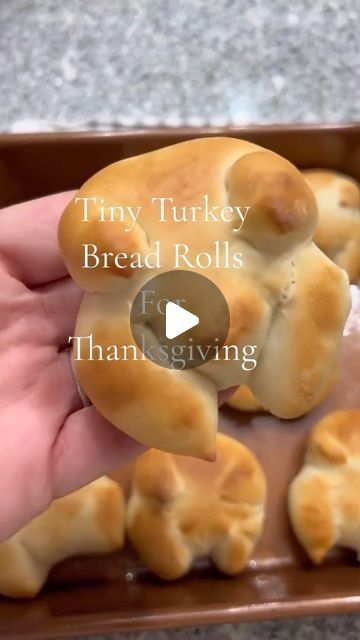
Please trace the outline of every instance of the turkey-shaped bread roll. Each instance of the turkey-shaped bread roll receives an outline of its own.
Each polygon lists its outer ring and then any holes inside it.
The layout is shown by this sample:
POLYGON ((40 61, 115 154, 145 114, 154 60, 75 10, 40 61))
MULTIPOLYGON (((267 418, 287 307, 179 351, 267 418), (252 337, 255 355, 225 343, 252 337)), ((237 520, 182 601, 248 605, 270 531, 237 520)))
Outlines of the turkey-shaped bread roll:
MULTIPOLYGON (((257 366, 247 372, 236 359, 220 357, 196 368, 182 371, 162 367, 139 352, 137 359, 76 358, 75 367, 81 387, 101 414, 116 426, 145 445, 174 453, 213 459, 218 418, 217 392, 235 385, 248 384, 260 404, 281 418, 293 418, 302 415, 316 405, 334 368, 343 327, 349 310, 349 286, 346 274, 324 255, 311 240, 317 223, 317 209, 313 193, 300 172, 284 158, 249 142, 228 138, 205 138, 186 142, 112 164, 89 179, 67 207, 60 222, 59 241, 66 264, 73 278, 86 293, 79 312, 75 336, 92 336, 93 343, 105 349, 110 345, 135 345, 130 324, 130 313, 134 297, 147 280, 160 273, 173 269, 174 242, 186 244, 194 255, 203 251, 214 254, 214 242, 227 242, 230 254, 236 250, 242 254, 242 267, 192 269, 214 282, 224 295, 229 309, 230 324, 225 345, 234 345, 240 353, 249 345, 256 345, 257 366), (226 213, 227 220, 162 221, 152 203, 154 197, 171 197, 173 207, 204 207, 204 194, 208 199, 208 207, 232 207, 232 218, 226 213), (84 270, 84 244, 96 246, 98 254, 122 252, 122 267, 100 265, 84 270), (146 257, 159 240, 161 244, 162 264, 158 269, 134 268, 123 258, 135 252, 146 257), (136 222, 100 220, 100 209, 106 212, 117 204, 141 209, 136 222), (234 207, 249 208, 242 226, 234 207), (84 223, 84 197, 88 207, 84 223)), ((216 338, 212 321, 214 310, 209 308, 208 323, 200 322, 196 329, 199 342, 207 344, 216 338)), ((158 341, 158 317, 155 313, 143 328, 158 341)))
POLYGON ((329 414, 316 425, 310 436, 303 468, 289 487, 289 510, 291 522, 296 535, 314 563, 320 564, 333 546, 338 545, 355 549, 360 560, 360 410, 344 410, 329 414))
POLYGON ((314 193, 319 211, 319 220, 314 239, 317 244, 333 261, 348 272, 350 282, 357 284, 360 279, 360 185, 353 179, 330 170, 310 170, 303 173, 314 193))
POLYGON ((227 574, 234 575, 242 571, 251 555, 262 530, 265 508, 266 483, 262 469, 251 452, 239 442, 219 433, 216 440, 217 450, 216 462, 211 463, 193 458, 178 456, 155 450, 151 450, 140 456, 136 463, 131 494, 127 507, 126 522, 128 537, 146 566, 153 572, 163 579, 174 579, 188 573, 197 557, 209 556, 219 570, 227 574))
POLYGON ((51 568, 64 559, 77 555, 98 554, 109 553, 121 548, 124 543, 124 518, 125 510, 123 493, 119 484, 104 477, 65 497, 55 500, 47 510, 33 520, 8 540, 0 545, 0 594, 9 597, 30 598, 36 596, 45 583, 51 568))

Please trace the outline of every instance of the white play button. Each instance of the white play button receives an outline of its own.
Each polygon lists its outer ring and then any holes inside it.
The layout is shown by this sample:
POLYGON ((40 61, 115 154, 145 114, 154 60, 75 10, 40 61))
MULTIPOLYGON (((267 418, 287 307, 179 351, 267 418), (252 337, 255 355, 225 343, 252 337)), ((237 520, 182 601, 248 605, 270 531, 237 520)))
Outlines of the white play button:
POLYGON ((147 281, 135 296, 131 309, 130 324, 134 341, 144 357, 161 366, 173 370, 189 370, 203 365, 214 357, 224 345, 228 335, 230 319, 228 306, 224 295, 212 281, 196 272, 187 270, 173 269, 172 271, 160 273, 147 281))
POLYGON ((196 315, 169 301, 166 305, 166 339, 173 339, 199 324, 199 317, 196 315))

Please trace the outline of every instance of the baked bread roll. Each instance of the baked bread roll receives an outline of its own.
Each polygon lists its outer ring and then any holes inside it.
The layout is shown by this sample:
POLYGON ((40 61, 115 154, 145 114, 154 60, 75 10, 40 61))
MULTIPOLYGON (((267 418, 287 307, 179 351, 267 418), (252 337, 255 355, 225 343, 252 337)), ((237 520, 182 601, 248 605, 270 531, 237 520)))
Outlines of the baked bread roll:
POLYGON ((216 567, 225 574, 234 575, 242 571, 251 555, 262 530, 265 510, 266 483, 262 470, 252 453, 239 442, 222 434, 217 434, 217 462, 211 463, 155 450, 151 450, 140 456, 136 463, 131 494, 127 507, 126 524, 128 537, 145 565, 161 578, 169 580, 182 576, 189 571, 198 557, 209 556, 216 567))
POLYGON ((104 477, 65 497, 55 500, 47 511, 34 519, 7 541, 0 545, 0 595, 16 598, 30 598, 36 596, 45 583, 51 568, 64 559, 77 555, 98 554, 109 553, 121 548, 124 543, 124 516, 125 510, 123 494, 120 485, 109 479, 104 477))
POLYGON ((334 262, 347 271, 350 281, 356 284, 360 279, 360 186, 354 179, 329 170, 312 170, 304 172, 305 177, 314 192, 319 212, 319 220, 314 239, 317 244, 334 262))
POLYGON ((234 394, 226 403, 230 407, 239 411, 255 413, 262 410, 262 406, 255 397, 248 386, 242 384, 234 394))
MULTIPOLYGON (((261 405, 255 397, 248 386, 242 384, 230 399, 225 402, 232 408, 242 412, 255 413, 262 411, 266 411, 266 408, 261 405)), ((322 393, 319 395, 317 404, 321 404, 331 392, 335 384, 337 375, 337 368, 334 368, 332 375, 328 379, 327 383, 324 387, 322 393)))
MULTIPOLYGON (((66 264, 73 278, 86 293, 79 312, 75 336, 93 336, 93 342, 105 349, 110 345, 134 345, 130 323, 130 311, 135 295, 148 279, 172 268, 174 241, 187 244, 193 256, 204 251, 213 254, 215 241, 227 242, 230 253, 235 250, 243 254, 243 267, 194 269, 214 282, 225 296, 229 308, 230 324, 226 345, 236 345, 240 354, 247 345, 256 345, 257 365, 252 371, 245 371, 237 359, 212 360, 197 368, 182 371, 161 367, 138 352, 138 359, 111 361, 85 358, 74 362, 81 387, 100 413, 116 426, 145 445, 175 453, 213 460, 218 419, 217 391, 246 383, 261 404, 278 417, 292 418, 302 415, 316 405, 335 366, 341 334, 349 309, 349 289, 347 275, 325 256, 311 240, 317 223, 317 209, 313 193, 298 170, 278 155, 248 142, 229 138, 203 138, 182 143, 110 165, 88 180, 65 210, 59 227, 59 241, 66 264), (153 196, 173 197, 173 207, 202 207, 205 193, 210 207, 251 207, 240 231, 236 231, 240 220, 184 222, 161 222, 151 203, 153 196), (136 252, 145 257, 159 239, 162 247, 162 265, 157 269, 131 268, 129 260, 120 270, 114 267, 83 269, 83 244, 94 244, 100 252, 136 252), (100 222, 98 204, 100 197, 105 211, 115 205, 142 207, 141 214, 131 230, 128 222, 100 222), (88 198, 87 222, 84 224, 84 204, 76 198, 88 198)), ((214 330, 210 323, 199 323, 196 329, 200 344, 208 344, 214 330)), ((160 338, 158 315, 145 325, 156 341, 160 338)))
POLYGON ((329 414, 316 425, 310 436, 303 468, 292 483, 289 490, 289 514, 294 531, 298 539, 314 563, 320 564, 334 544, 356 550, 360 561, 360 410, 344 410, 329 414))

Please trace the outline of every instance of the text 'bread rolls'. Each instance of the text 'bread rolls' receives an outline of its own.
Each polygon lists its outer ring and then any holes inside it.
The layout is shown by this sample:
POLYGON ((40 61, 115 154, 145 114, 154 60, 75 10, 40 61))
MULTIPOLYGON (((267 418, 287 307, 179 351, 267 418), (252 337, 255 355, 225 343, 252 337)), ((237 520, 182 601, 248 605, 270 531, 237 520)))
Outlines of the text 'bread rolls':
POLYGON ((213 463, 152 450, 140 456, 136 463, 131 494, 127 507, 126 523, 129 539, 148 568, 163 579, 175 579, 187 573, 199 557, 208 556, 219 570, 227 574, 234 575, 242 571, 251 555, 262 531, 265 509, 266 483, 262 469, 251 452, 237 441, 222 434, 217 434, 217 459, 213 463))
POLYGON ((123 493, 118 483, 104 477, 65 497, 55 500, 47 511, 34 519, 7 541, 0 545, 0 594, 10 597, 27 598, 35 597, 45 583, 51 568, 66 558, 79 555, 111 553, 124 545, 124 531, 125 509, 123 493))
MULTIPOLYGON (((248 142, 229 138, 205 138, 182 143, 110 165, 88 180, 65 210, 59 227, 59 241, 66 264, 72 277, 85 292, 75 331, 76 336, 92 336, 96 345, 121 344, 134 345, 130 323, 130 310, 135 296, 144 283, 156 274, 173 269, 171 258, 175 240, 187 244, 192 252, 211 251, 215 242, 227 242, 231 250, 242 254, 242 268, 209 268, 202 273, 222 291, 229 309, 230 323, 226 344, 234 345, 241 351, 247 345, 257 345, 257 367, 246 372, 236 360, 214 359, 195 369, 179 371, 161 367, 149 359, 111 361, 83 359, 74 363, 81 386, 96 408, 113 424, 144 444, 174 453, 212 459, 215 452, 215 438, 218 420, 217 391, 241 384, 247 384, 260 404, 280 418, 293 418, 304 414, 317 404, 334 369, 343 327, 349 310, 349 289, 346 274, 322 253, 311 240, 317 223, 317 209, 313 193, 300 172, 290 163, 276 154, 248 142), (209 207, 248 207, 248 213, 239 231, 239 219, 190 222, 160 221, 151 204, 153 196, 171 197, 176 208, 201 206, 206 194, 209 207), (101 251, 146 254, 161 240, 163 264, 159 269, 131 268, 129 262, 122 262, 121 269, 96 267, 90 270, 82 269, 83 243, 94 243, 101 251), (100 222, 98 204, 100 196, 104 212, 117 203, 131 208, 133 218, 126 221, 100 222), (82 204, 84 198, 90 199, 84 225, 82 204)), ((209 308, 209 326, 201 322, 196 328, 204 343, 210 337, 212 312, 209 308)), ((157 318, 146 323, 146 331, 157 339, 157 318)))
POLYGON ((289 511, 292 524, 296 535, 314 563, 320 564, 332 547, 338 545, 354 549, 357 553, 360 561, 360 410, 344 410, 329 414, 316 425, 310 436, 303 468, 291 484, 289 491, 289 511))
POLYGON ((331 259, 348 273, 350 282, 357 284, 360 280, 360 185, 352 178, 327 170, 310 170, 303 173, 314 193, 319 211, 319 220, 314 239, 317 244, 331 259))

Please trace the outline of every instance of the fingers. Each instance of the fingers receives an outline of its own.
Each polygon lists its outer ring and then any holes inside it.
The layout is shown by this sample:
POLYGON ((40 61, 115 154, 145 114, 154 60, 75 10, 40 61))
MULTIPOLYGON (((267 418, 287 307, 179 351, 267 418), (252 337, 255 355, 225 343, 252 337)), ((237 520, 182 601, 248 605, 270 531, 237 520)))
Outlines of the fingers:
POLYGON ((73 336, 77 316, 82 296, 82 292, 69 277, 67 277, 52 283, 43 287, 36 292, 40 304, 41 304, 50 326, 50 330, 51 338, 56 345, 64 347, 68 344, 69 336, 73 336))
POLYGON ((27 286, 32 287, 62 278, 68 274, 60 252, 57 235, 58 222, 65 207, 73 196, 73 192, 64 192, 9 207, 0 211, 0 260, 4 262, 11 274, 24 282, 27 286))
POLYGON ((144 447, 114 427, 108 422, 91 406, 78 411, 67 418, 53 446, 52 460, 54 497, 59 497, 69 493, 91 482, 97 478, 112 471, 120 465, 128 462, 144 451, 144 447))
MULTIPOLYGON (((109 473, 121 465, 127 463, 145 451, 145 447, 113 426, 97 412, 95 407, 91 406, 80 410, 68 417, 54 445, 53 452, 54 496, 59 497, 71 492, 105 474, 109 473)), ((222 393, 223 397, 229 397, 234 392, 233 388, 222 393)))

